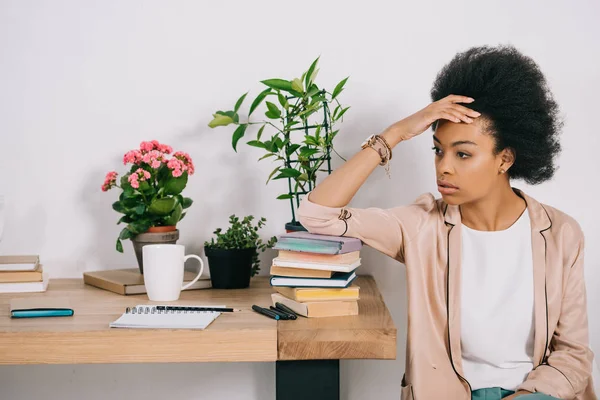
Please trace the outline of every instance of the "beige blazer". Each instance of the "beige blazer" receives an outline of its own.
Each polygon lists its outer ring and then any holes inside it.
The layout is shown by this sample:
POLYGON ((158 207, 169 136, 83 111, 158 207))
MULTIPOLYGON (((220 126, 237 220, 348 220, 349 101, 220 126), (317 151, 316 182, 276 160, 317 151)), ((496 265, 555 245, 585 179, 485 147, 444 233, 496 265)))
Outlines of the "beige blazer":
MULTIPOLYGON (((460 339, 461 214, 458 206, 449 205, 429 193, 421 196, 412 204, 388 209, 375 208, 325 207, 312 202, 305 195, 298 210, 298 219, 310 233, 360 238, 365 244, 407 265, 408 325, 405 375, 401 383, 401 399, 471 399, 471 388, 463 374, 460 339)), ((593 354, 589 346, 588 324, 584 275, 584 236, 580 227, 574 219, 554 208, 542 204, 515 188, 516 193, 526 201, 530 217, 534 275, 534 369, 518 388, 534 392, 540 392, 562 399, 596 400, 591 378, 593 354)))

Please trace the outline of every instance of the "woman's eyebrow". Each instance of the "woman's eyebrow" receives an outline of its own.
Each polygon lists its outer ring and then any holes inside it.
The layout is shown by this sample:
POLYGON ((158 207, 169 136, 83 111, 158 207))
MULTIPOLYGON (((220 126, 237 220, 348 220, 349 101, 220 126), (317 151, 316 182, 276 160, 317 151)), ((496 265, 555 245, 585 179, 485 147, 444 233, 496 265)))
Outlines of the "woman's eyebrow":
MULTIPOLYGON (((475 142, 464 140, 460 141, 456 141, 452 143, 451 147, 455 147, 464 144, 474 145, 477 146, 477 145, 475 142)), ((434 135, 433 136, 433 140, 438 143, 441 144, 442 144, 440 140, 434 135)))

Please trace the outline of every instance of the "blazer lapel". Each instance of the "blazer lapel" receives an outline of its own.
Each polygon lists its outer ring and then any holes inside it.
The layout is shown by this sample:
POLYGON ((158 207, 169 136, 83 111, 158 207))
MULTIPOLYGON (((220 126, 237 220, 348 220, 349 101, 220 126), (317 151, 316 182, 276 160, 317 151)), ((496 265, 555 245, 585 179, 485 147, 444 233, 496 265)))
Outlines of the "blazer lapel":
POLYGON ((544 360, 549 341, 550 333, 548 330, 548 317, 546 283, 546 240, 544 236, 544 232, 551 228, 552 224, 547 212, 541 204, 518 189, 513 189, 516 193, 526 201, 529 213, 531 224, 531 235, 533 266, 534 284, 534 352, 533 359, 535 366, 541 364, 544 360))
POLYGON ((451 361, 458 375, 464 379, 462 360, 461 341, 461 321, 460 317, 461 303, 461 253, 462 249, 461 228, 461 220, 460 211, 458 206, 448 205, 445 211, 444 218, 447 231, 447 235, 448 241, 447 246, 447 286, 446 291, 447 297, 448 337, 451 361))

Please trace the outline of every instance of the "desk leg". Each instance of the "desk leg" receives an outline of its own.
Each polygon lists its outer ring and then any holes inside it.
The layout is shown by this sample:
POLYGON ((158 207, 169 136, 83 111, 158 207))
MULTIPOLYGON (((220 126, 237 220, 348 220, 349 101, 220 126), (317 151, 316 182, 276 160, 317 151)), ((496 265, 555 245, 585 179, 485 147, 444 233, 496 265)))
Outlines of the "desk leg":
POLYGON ((284 361, 276 361, 276 400, 339 400, 340 396, 340 387, 339 360, 306 360, 284 361))

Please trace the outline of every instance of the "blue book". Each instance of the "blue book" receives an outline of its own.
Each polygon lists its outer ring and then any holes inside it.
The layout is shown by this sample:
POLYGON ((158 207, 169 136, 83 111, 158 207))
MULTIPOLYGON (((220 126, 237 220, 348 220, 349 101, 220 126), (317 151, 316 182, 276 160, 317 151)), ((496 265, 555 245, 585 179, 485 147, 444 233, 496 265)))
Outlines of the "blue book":
POLYGON ((334 273, 331 278, 316 278, 292 277, 273 275, 270 280, 271 287, 305 287, 328 288, 346 288, 357 278, 355 271, 346 273, 338 272, 334 273))
POLYGON ((64 298, 51 298, 34 297, 30 298, 21 298, 11 299, 10 304, 11 318, 26 318, 49 317, 65 317, 74 315, 74 311, 69 305, 68 299, 64 298))

